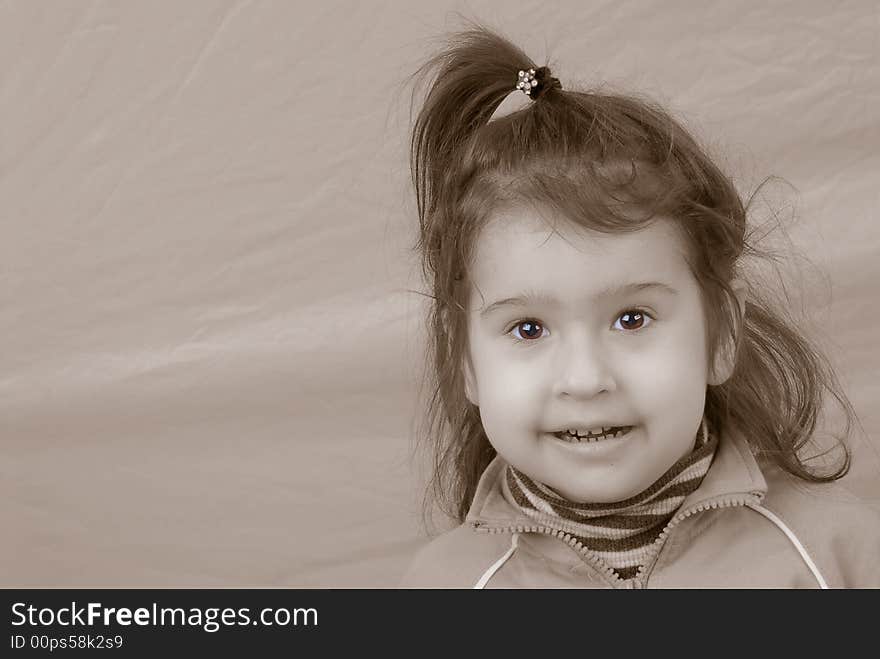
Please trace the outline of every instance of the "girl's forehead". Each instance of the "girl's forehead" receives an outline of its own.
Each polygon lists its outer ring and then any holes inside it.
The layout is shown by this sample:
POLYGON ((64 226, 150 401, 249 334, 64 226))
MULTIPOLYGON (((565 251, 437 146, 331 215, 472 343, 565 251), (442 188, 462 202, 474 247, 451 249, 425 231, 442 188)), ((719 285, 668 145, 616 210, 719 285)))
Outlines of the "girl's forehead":
POLYGON ((554 228, 528 215, 510 216, 495 219, 479 238, 471 270, 471 284, 479 293, 475 300, 485 299, 486 305, 498 300, 529 294, 581 301, 599 297, 602 291, 620 290, 627 286, 649 282, 659 283, 675 290, 696 290, 696 284, 685 256, 678 229, 673 221, 661 218, 638 231, 620 234, 601 233, 559 223, 554 228))
POLYGON ((580 309, 596 301, 613 298, 627 291, 665 289, 673 295, 697 293, 697 283, 680 248, 675 223, 658 221, 641 230, 623 234, 604 234, 556 231, 523 222, 515 222, 507 226, 499 222, 481 237, 471 272, 472 310, 484 316, 507 300, 551 300, 580 309))
POLYGON ((598 259, 607 258, 636 257, 648 258, 652 261, 681 261, 686 253, 685 244, 681 231, 676 222, 669 218, 658 216, 654 221, 635 231, 615 233, 602 232, 579 225, 569 219, 553 219, 525 209, 511 209, 494 215, 478 235, 475 247, 475 264, 478 268, 481 261, 508 261, 518 258, 558 258, 568 253, 574 259, 581 255, 598 259))

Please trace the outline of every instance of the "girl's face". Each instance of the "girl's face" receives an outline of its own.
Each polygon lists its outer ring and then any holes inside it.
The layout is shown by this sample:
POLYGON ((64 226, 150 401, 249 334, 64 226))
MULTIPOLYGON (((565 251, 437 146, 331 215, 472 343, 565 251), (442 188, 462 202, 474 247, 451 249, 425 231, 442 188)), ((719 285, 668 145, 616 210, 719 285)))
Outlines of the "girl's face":
POLYGON ((639 232, 619 235, 599 234, 566 224, 555 233, 531 212, 521 208, 496 215, 481 233, 475 252, 468 324, 470 362, 464 366, 468 400, 478 406, 485 433, 498 454, 517 469, 575 502, 616 502, 640 493, 693 448, 702 417, 709 380, 704 318, 698 286, 685 261, 684 246, 671 221, 663 218, 639 232), (585 431, 614 426, 632 426, 624 436, 591 442, 564 440, 553 434, 570 428, 585 431))

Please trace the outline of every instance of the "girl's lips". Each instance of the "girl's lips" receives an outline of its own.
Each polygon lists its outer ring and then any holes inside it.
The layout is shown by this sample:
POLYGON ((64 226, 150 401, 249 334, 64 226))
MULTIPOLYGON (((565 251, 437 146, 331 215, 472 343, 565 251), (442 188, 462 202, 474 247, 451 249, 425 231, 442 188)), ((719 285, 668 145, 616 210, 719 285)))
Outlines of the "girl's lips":
POLYGON ((579 439, 576 439, 565 431, 557 432, 551 434, 564 442, 571 444, 591 444, 607 442, 626 437, 632 430, 634 426, 624 426, 620 427, 612 427, 609 432, 600 437, 595 437, 585 436, 579 439))

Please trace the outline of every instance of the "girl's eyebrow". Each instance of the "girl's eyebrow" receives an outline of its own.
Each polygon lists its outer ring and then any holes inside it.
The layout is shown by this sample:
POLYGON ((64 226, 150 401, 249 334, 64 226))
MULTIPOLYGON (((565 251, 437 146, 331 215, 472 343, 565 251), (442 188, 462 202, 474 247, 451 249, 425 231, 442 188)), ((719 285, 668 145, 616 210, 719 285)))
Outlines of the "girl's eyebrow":
MULTIPOLYGON (((494 302, 480 312, 481 317, 485 317, 505 306, 515 306, 524 307, 533 304, 545 304, 549 306, 558 306, 559 302, 552 294, 540 291, 527 290, 515 296, 502 299, 494 302)), ((662 292, 668 295, 676 296, 680 293, 674 288, 666 283, 653 281, 655 282, 635 282, 607 287, 596 294, 594 299, 599 300, 650 289, 662 292)))

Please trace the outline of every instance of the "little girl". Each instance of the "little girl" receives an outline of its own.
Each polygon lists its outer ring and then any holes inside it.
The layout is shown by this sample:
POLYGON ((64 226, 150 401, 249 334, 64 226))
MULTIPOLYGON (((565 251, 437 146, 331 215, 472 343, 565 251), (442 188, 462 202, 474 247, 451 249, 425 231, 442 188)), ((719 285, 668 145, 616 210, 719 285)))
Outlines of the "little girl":
POLYGON ((421 231, 418 247, 432 290, 429 322, 430 364, 436 382, 427 417, 434 453, 432 490, 439 505, 461 524, 433 540, 416 557, 402 584, 408 587, 880 587, 880 521, 875 511, 832 482, 848 473, 851 452, 842 440, 836 445, 838 461, 818 466, 806 455, 827 388, 843 405, 849 422, 856 415, 826 361, 741 272, 740 256, 755 252, 746 235, 746 210, 736 190, 684 128, 658 107, 628 96, 572 91, 501 36, 479 26, 462 33, 416 73, 439 68, 416 121, 412 142, 412 163, 421 231), (513 97, 523 106, 505 113, 513 97))

